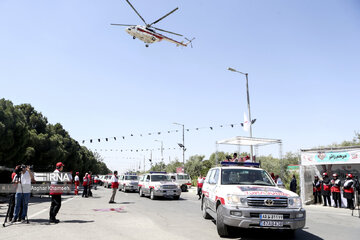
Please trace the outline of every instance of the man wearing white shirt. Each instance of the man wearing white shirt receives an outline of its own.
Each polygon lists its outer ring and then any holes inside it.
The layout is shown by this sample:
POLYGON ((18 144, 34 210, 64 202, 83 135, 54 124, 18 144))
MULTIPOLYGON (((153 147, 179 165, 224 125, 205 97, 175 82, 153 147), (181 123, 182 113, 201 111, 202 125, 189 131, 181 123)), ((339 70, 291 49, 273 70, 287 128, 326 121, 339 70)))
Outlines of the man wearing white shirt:
POLYGON ((34 178, 34 177, 30 170, 30 168, 31 167, 22 165, 20 168, 21 170, 14 177, 13 181, 16 185, 17 183, 17 188, 15 196, 15 213, 12 222, 16 222, 18 218, 22 220, 24 223, 25 219, 26 215, 27 217, 28 203, 30 198, 31 186, 31 182, 34 178), (19 216, 20 206, 22 206, 22 216, 19 216))
POLYGON ((118 180, 117 171, 114 171, 114 174, 111 179, 111 187, 113 192, 112 193, 111 199, 110 199, 109 203, 115 203, 115 196, 119 185, 118 180))

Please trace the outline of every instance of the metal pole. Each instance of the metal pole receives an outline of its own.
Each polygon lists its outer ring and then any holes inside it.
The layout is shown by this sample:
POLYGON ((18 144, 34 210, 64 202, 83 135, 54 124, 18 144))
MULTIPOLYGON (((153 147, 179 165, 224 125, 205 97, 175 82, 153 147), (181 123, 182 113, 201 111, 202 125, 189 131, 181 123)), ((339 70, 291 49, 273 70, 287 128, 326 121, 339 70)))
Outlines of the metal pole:
MULTIPOLYGON (((252 138, 252 123, 250 107, 250 99, 249 95, 248 78, 248 73, 245 73, 246 79, 247 96, 248 111, 250 127, 250 138, 252 138)), ((250 146, 251 161, 254 162, 253 155, 253 145, 250 146)))
POLYGON ((164 164, 163 150, 163 141, 161 141, 161 159, 164 164))
POLYGON ((183 162, 184 174, 185 172, 185 149, 184 134, 184 125, 182 125, 183 129, 183 162))

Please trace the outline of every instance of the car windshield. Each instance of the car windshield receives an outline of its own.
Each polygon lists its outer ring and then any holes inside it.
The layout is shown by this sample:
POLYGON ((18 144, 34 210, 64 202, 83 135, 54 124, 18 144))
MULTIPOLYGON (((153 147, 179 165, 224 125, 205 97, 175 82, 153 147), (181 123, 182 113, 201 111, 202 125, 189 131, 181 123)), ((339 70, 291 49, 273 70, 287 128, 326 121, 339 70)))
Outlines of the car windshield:
POLYGON ((125 180, 138 180, 138 177, 136 176, 125 176, 125 180))
POLYGON ((185 180, 183 179, 188 180, 189 178, 190 177, 186 174, 178 174, 177 177, 179 180, 185 180))
POLYGON ((151 175, 151 181, 155 182, 156 181, 166 181, 168 180, 167 175, 151 175))
POLYGON ((221 184, 226 185, 257 185, 270 186, 274 186, 274 184, 269 175, 266 171, 262 170, 258 170, 252 169, 248 168, 250 169, 222 169, 221 174, 221 184))

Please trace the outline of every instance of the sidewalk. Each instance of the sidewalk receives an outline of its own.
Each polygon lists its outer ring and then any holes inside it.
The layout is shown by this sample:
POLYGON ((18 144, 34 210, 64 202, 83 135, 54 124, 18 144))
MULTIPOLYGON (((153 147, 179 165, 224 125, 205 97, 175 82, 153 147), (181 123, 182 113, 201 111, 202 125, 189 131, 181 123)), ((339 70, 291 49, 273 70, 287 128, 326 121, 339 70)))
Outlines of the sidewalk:
MULTIPOLYGON (((350 216, 351 216, 352 212, 350 209, 344 208, 337 208, 333 207, 325 206, 319 204, 315 205, 313 204, 311 205, 306 205, 303 207, 307 210, 309 210, 316 211, 322 213, 329 213, 337 215, 350 216)), ((359 211, 357 206, 356 208, 353 212, 353 216, 359 217, 359 211)))

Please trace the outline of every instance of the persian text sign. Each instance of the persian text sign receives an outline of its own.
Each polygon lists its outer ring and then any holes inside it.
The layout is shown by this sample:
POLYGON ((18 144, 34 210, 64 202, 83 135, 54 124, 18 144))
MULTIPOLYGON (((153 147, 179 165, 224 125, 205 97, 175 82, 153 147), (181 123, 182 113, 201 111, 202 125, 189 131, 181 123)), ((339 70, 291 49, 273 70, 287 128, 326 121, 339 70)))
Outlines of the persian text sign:
POLYGON ((355 150, 341 151, 321 151, 315 152, 317 151, 309 152, 301 152, 301 164, 304 165, 313 165, 334 164, 360 164, 360 149, 353 149, 355 150))

